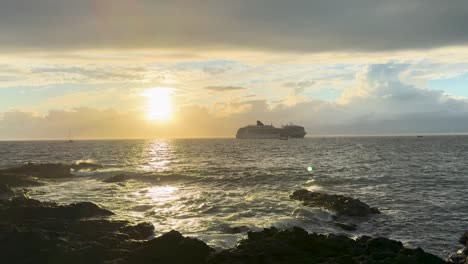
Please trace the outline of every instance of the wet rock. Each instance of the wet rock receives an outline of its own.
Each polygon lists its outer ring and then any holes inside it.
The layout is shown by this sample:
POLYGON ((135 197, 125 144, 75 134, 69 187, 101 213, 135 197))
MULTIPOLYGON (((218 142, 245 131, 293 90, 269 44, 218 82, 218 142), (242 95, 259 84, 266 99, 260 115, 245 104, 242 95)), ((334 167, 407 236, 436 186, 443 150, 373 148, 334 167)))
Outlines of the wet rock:
POLYGON ((462 245, 467 246, 468 246, 468 232, 466 232, 460 237, 459 241, 462 245))
POLYGON ((126 259, 126 263, 142 264, 159 263, 170 263, 179 264, 191 263, 195 264, 200 263, 206 263, 207 256, 214 250, 198 239, 186 237, 182 236, 178 231, 172 231, 146 242, 139 248, 129 253, 128 257, 126 259))
POLYGON ((245 226, 236 226, 232 227, 228 227, 223 230, 225 233, 232 234, 244 233, 248 231, 249 231, 249 227, 245 226))
MULTIPOLYGON (((126 181, 132 179, 132 175, 126 174, 118 174, 103 180, 104 182, 111 183, 118 183, 126 181)), ((134 176, 136 176, 135 174, 134 176)))
POLYGON ((18 167, 11 168, 5 169, 0 172, 19 175, 27 175, 36 177, 41 178, 59 178, 72 177, 72 174, 70 172, 70 165, 52 163, 36 164, 32 163, 28 163, 28 164, 18 167))
POLYGON ((357 229, 357 225, 355 224, 349 224, 336 222, 335 224, 334 222, 334 225, 341 228, 346 231, 356 231, 357 229))
POLYGON ((0 184, 0 200, 3 199, 8 199, 16 195, 15 194, 15 193, 8 185, 4 184, 0 184))
POLYGON ((104 263, 108 261, 123 260, 130 252, 142 246, 142 240, 152 235, 154 231, 153 225, 147 223, 132 225, 126 221, 118 221, 105 219, 113 213, 92 203, 78 203, 67 205, 60 205, 50 202, 41 202, 37 200, 15 198, 7 201, 0 201, 0 250, 2 254, 0 263, 69 263, 104 263))
MULTIPOLYGON (((29 163, 25 165, 17 167, 9 168, 0 170, 0 176, 6 175, 10 175, 10 177, 19 176, 24 177, 31 176, 39 178, 67 178, 72 177, 71 171, 72 169, 76 171, 83 170, 93 170, 101 169, 102 165, 92 163, 83 162, 75 164, 47 163, 39 164, 29 163)), ((25 184, 21 185, 25 187, 25 184)), ((31 178, 28 180, 32 180, 31 178)))
POLYGON ((139 224, 127 226, 123 227, 121 231, 128 234, 131 238, 140 240, 147 239, 154 234, 154 226, 150 223, 139 223, 139 224))
POLYGON ((377 238, 371 239, 367 238, 354 240, 345 236, 335 235, 308 234, 305 230, 298 228, 280 231, 274 228, 269 228, 259 232, 248 232, 248 238, 241 241, 236 248, 222 251, 211 256, 209 263, 319 263, 330 263, 369 264, 373 263, 390 264, 400 263, 425 264, 441 264, 446 262, 436 256, 426 253, 420 249, 407 249, 399 242, 383 238, 377 238))
POLYGON ((102 169, 103 167, 102 165, 94 163, 86 162, 78 162, 78 163, 70 165, 70 168, 76 171, 85 170, 96 171, 94 170, 102 169))
POLYGON ((27 187, 32 186, 40 186, 44 184, 44 183, 39 180, 38 178, 30 176, 24 175, 20 175, 8 173, 1 173, 0 171, 0 184, 5 184, 10 186, 11 187, 18 187, 23 186, 27 187))
POLYGON ((304 229, 279 230, 275 228, 264 229, 260 232, 248 232, 248 238, 241 241, 235 248, 217 252, 198 239, 185 237, 175 230, 150 240, 145 240, 155 232, 153 226, 147 222, 133 225, 126 221, 111 220, 105 217, 113 213, 92 203, 78 203, 67 205, 61 205, 51 202, 42 202, 34 199, 15 199, 0 201, 0 263, 23 263, 72 264, 79 263, 102 264, 106 263, 123 264, 168 263, 286 263, 350 263, 369 264, 374 263, 385 264, 389 263, 434 264, 445 263, 440 259, 419 249, 407 249, 399 242, 383 238, 362 237, 354 240, 342 235, 309 234, 304 229))
POLYGON ((15 222, 36 221, 42 219, 76 219, 90 217, 106 216, 113 215, 113 213, 94 204, 89 202, 76 203, 65 206, 50 202, 46 203, 31 199, 15 198, 10 201, 6 201, 0 202, 0 219, 15 222))
POLYGON ((251 229, 247 226, 241 225, 243 226, 232 226, 228 224, 224 223, 216 226, 212 226, 214 227, 210 228, 210 231, 215 231, 228 234, 234 234, 245 233, 251 229))
POLYGON ((292 199, 302 201, 304 205, 312 207, 319 207, 331 210, 336 212, 338 216, 344 215, 349 216, 355 216, 362 217, 367 216, 371 214, 380 214, 380 212, 377 208, 373 208, 364 203, 357 199, 352 198, 340 195, 331 195, 323 193, 317 192, 311 192, 305 189, 296 191, 289 197, 292 199))
POLYGON ((468 232, 466 232, 460 237, 459 241, 463 246, 463 248, 462 248, 456 252, 451 253, 448 257, 447 260, 447 264, 464 264, 468 263, 468 232))

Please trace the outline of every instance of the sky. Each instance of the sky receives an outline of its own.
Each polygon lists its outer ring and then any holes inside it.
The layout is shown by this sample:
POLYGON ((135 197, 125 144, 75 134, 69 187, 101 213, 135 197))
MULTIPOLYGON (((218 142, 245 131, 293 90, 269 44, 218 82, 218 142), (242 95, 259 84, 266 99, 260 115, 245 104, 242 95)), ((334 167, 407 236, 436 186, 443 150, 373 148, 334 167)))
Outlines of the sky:
POLYGON ((404 0, 332 0, 324 1, 302 0, 207 0, 203 1, 159 0, 0 0, 0 140, 61 139, 68 137, 68 130, 77 139, 234 137, 237 128, 261 120, 278 126, 290 123, 303 125, 310 136, 349 135, 456 134, 468 132, 468 1, 404 0))

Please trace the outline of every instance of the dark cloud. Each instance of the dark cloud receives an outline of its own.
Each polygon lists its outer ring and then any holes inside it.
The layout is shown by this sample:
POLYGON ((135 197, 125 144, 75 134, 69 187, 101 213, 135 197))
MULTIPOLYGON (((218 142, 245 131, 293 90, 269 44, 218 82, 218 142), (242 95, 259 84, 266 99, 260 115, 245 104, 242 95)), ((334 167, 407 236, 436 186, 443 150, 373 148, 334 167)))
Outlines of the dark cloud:
POLYGON ((1 0, 0 5, 0 44, 3 49, 33 48, 37 49, 52 48, 115 48, 124 47, 133 48, 158 47, 181 48, 206 48, 210 49, 239 48, 302 51, 360 50, 365 51, 431 48, 452 45, 465 45, 468 40, 468 1, 464 0, 441 1, 437 0, 346 0, 313 1, 309 0, 240 0, 236 1, 220 0, 191 1, 185 0, 160 1, 141 0, 137 1, 119 0, 35 0, 1 0))
POLYGON ((207 90, 218 92, 222 92, 233 91, 245 90, 247 88, 235 86, 208 86, 204 88, 207 90))

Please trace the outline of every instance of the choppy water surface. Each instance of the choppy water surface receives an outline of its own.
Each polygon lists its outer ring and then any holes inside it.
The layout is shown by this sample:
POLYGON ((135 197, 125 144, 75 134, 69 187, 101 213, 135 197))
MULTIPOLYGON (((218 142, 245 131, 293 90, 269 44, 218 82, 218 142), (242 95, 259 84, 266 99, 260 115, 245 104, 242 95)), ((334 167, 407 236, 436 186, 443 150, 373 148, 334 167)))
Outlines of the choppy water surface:
POLYGON ((421 247, 430 252, 443 256, 450 250, 457 248, 457 239, 468 226, 468 183, 468 137, 452 136, 448 137, 423 137, 315 138, 283 141, 277 140, 195 139, 171 140, 93 141, 78 141, 72 144, 60 142, 0 142, 0 166, 5 167, 32 162, 74 162, 78 160, 93 160, 105 166, 104 170, 96 172, 80 172, 77 179, 56 182, 33 190, 33 198, 63 202, 92 201, 116 213, 116 218, 152 222, 159 233, 175 229, 186 235, 196 236, 215 247, 231 247, 242 234, 229 234, 229 228, 243 226, 253 229, 272 226, 283 228, 298 226, 314 232, 345 232, 334 226, 330 212, 301 206, 299 202, 290 200, 288 195, 299 188, 353 196, 381 209, 383 214, 364 221, 350 220, 359 224, 358 231, 347 234, 352 236, 364 234, 384 236, 403 241, 408 246, 421 247), (124 183, 104 183, 102 179, 125 172, 155 172, 155 178, 164 179, 150 183, 131 181, 124 183), (310 166, 314 167, 311 174, 306 168, 310 166), (172 181, 167 181, 163 177, 171 177, 172 181))

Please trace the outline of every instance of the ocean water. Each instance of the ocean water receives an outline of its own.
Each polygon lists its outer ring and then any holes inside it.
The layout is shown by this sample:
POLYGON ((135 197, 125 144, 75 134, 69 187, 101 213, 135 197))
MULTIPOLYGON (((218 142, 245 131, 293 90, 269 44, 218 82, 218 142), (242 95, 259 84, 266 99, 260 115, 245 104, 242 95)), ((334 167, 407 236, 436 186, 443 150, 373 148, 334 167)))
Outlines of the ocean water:
POLYGON ((273 226, 280 228, 299 226, 311 232, 328 233, 344 233, 352 237, 362 235, 383 236, 402 241, 406 246, 419 247, 443 257, 458 247, 457 240, 468 227, 468 136, 428 136, 423 138, 405 137, 309 138, 284 141, 272 140, 201 139, 155 140, 77 141, 73 144, 57 141, 15 142, 0 142, 0 167, 20 165, 29 162, 75 162, 81 160, 92 160, 105 166, 104 170, 93 172, 77 172, 75 179, 55 181, 45 186, 33 188, 32 197, 41 200, 51 200, 63 203, 91 201, 115 212, 115 218, 138 222, 148 221, 153 223, 158 234, 174 229, 191 236, 198 237, 214 247, 224 248, 233 246, 246 233, 230 234, 230 227, 253 230, 273 226), (354 197, 380 209, 383 214, 363 219, 350 218, 339 221, 358 224, 357 231, 347 232, 335 227, 331 211, 302 206, 300 202, 289 199, 291 192, 301 188, 354 197), (151 178, 150 182, 132 181, 121 183, 106 183, 102 180, 119 173, 145 173, 151 178))

